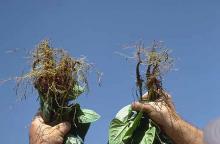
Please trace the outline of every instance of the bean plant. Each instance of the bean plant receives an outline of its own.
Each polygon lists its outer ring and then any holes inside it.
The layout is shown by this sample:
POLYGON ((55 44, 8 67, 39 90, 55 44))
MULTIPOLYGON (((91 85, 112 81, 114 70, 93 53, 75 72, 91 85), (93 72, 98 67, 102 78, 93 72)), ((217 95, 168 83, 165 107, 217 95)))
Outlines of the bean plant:
MULTIPOLYGON (((169 106, 167 104, 168 97, 166 93, 164 93, 164 89, 162 83, 164 74, 170 70, 173 65, 173 58, 170 57, 170 53, 168 49, 164 46, 163 42, 158 41, 154 41, 152 45, 146 48, 142 42, 137 43, 134 47, 136 51, 134 57, 136 61, 135 74, 136 72, 136 94, 138 101, 142 103, 157 102, 163 102, 165 106, 169 106), (145 98, 142 97, 145 92, 148 92, 148 96, 145 98)), ((145 114, 142 110, 137 112, 132 110, 131 105, 128 105, 123 108, 117 113, 115 118, 111 121, 109 129, 109 144, 172 144, 172 142, 164 133, 156 123, 145 114)))
POLYGON ((67 52, 62 49, 53 48, 48 40, 44 40, 38 44, 34 50, 31 55, 31 59, 32 63, 31 70, 27 73, 18 78, 18 87, 22 87, 22 91, 26 91, 28 85, 33 85, 37 92, 38 98, 40 105, 39 110, 45 122, 50 125, 54 125, 59 123, 63 121, 67 121, 71 123, 71 130, 65 138, 64 143, 67 144, 83 144, 85 136, 89 128, 91 123, 99 119, 100 117, 95 111, 87 109, 82 109, 79 103, 77 103, 77 98, 84 93, 88 93, 88 84, 87 75, 91 68, 91 64, 87 62, 86 58, 75 58, 70 56, 67 52))

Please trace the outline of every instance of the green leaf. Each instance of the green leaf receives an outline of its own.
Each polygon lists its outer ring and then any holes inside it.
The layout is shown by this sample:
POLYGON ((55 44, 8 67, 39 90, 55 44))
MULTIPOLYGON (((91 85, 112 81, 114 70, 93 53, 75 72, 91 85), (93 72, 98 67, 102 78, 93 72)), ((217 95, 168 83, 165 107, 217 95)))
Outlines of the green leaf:
POLYGON ((126 105, 128 106, 123 107, 116 115, 115 119, 113 119, 110 125, 109 132, 109 144, 121 144, 123 143, 122 140, 126 133, 129 128, 130 124, 131 126, 132 121, 128 121, 129 119, 129 115, 130 117, 132 112, 131 105, 126 105))
POLYGON ((78 136, 76 136, 69 134, 71 135, 68 135, 65 142, 63 143, 66 144, 83 144, 83 140, 78 136))
POLYGON ((82 109, 82 113, 78 118, 79 123, 91 123, 97 121, 100 117, 100 115, 95 112, 95 111, 87 109, 82 109))
POLYGON ((74 131, 76 131, 77 135, 81 137, 82 140, 84 140, 87 133, 89 129, 91 123, 79 123, 78 122, 77 127, 74 131))
POLYGON ((130 123, 129 127, 124 136, 123 139, 124 142, 128 142, 126 141, 130 140, 128 139, 132 137, 133 133, 138 126, 142 117, 143 113, 144 112, 139 112, 137 116, 136 115, 135 119, 130 121, 130 123))
POLYGON ((114 118, 116 119, 113 119, 110 125, 109 132, 109 144, 123 144, 122 140, 125 134, 129 128, 129 124, 130 124, 129 122, 125 123, 124 123, 118 119, 114 118))
POLYGON ((153 144, 155 137, 156 131, 156 127, 151 125, 151 123, 149 123, 149 129, 146 131, 144 136, 140 143, 141 144, 153 144))
POLYGON ((115 118, 123 122, 126 122, 128 120, 129 116, 131 113, 132 112, 131 105, 128 105, 124 107, 117 113, 115 118))
POLYGON ((139 124, 141 118, 143 114, 142 112, 139 112, 138 115, 133 114, 131 107, 131 105, 128 105, 123 108, 116 114, 116 118, 112 120, 111 125, 110 123, 109 134, 109 144, 119 144, 126 143, 132 135, 134 131, 137 127, 139 124))

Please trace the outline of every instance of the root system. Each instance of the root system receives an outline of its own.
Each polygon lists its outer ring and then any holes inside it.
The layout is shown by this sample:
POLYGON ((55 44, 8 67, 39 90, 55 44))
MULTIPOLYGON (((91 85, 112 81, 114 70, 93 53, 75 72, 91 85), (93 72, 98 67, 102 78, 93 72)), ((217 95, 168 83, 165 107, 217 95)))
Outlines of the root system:
POLYGON ((64 117, 66 111, 71 111, 75 105, 74 104, 74 100, 82 93, 88 91, 88 87, 87 74, 91 66, 89 63, 87 63, 85 58, 76 59, 72 57, 66 52, 62 49, 57 49, 53 48, 48 40, 44 40, 38 44, 32 54, 32 68, 30 72, 26 74, 19 78, 19 82, 22 82, 23 86, 31 83, 38 92, 41 105, 41 111, 43 112, 44 118, 47 122, 56 121, 61 121, 67 118, 64 117))

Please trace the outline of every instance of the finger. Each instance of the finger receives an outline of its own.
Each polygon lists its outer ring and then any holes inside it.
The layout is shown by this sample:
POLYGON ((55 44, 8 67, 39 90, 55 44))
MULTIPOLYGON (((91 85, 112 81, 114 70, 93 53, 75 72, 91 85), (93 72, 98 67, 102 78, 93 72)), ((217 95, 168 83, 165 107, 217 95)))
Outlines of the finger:
POLYGON ((145 104, 138 102, 134 102, 132 105, 132 109, 138 111, 144 110, 143 111, 149 114, 150 113, 153 111, 154 111, 154 107, 150 104, 145 104))
POLYGON ((68 122, 63 122, 59 124, 53 127, 53 128, 57 130, 58 133, 59 131, 59 133, 62 137, 66 135, 70 130, 71 128, 71 124, 68 122))

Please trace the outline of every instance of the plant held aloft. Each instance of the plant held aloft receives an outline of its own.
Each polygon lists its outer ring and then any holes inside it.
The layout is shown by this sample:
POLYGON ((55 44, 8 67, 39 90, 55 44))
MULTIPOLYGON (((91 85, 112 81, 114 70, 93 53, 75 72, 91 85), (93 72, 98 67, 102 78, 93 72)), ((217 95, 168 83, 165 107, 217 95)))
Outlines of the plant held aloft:
MULTIPOLYGON (((165 73, 170 70, 173 64, 173 59, 170 57, 168 49, 165 48, 162 42, 154 41, 153 45, 149 48, 145 48, 143 43, 139 43, 135 45, 136 51, 134 58, 135 58, 137 62, 136 67, 136 94, 139 101, 143 103, 154 102, 163 102, 166 106, 168 98, 166 94, 164 93, 162 85, 162 78, 165 73), (144 99, 142 97, 145 91, 148 91, 148 97, 144 99)), ((109 144, 173 144, 170 140, 160 129, 154 122, 145 115, 144 115, 142 111, 138 112, 132 110, 130 105, 123 108, 118 112, 116 116, 112 121, 110 125, 109 132, 109 144)))
POLYGON ((81 109, 79 104, 76 103, 77 97, 88 90, 87 74, 92 66, 86 62, 85 58, 78 59, 71 57, 68 53, 61 49, 56 49, 52 48, 48 40, 43 40, 36 48, 33 52, 32 57, 32 68, 30 72, 20 78, 19 81, 28 84, 32 83, 38 92, 39 96, 38 96, 40 103, 40 111, 45 121, 49 124, 56 124, 62 121, 69 121, 71 124, 71 130, 68 136, 66 137, 65 144, 83 143, 85 135, 87 132, 91 123, 97 120, 100 116, 92 110, 85 109, 81 109))

